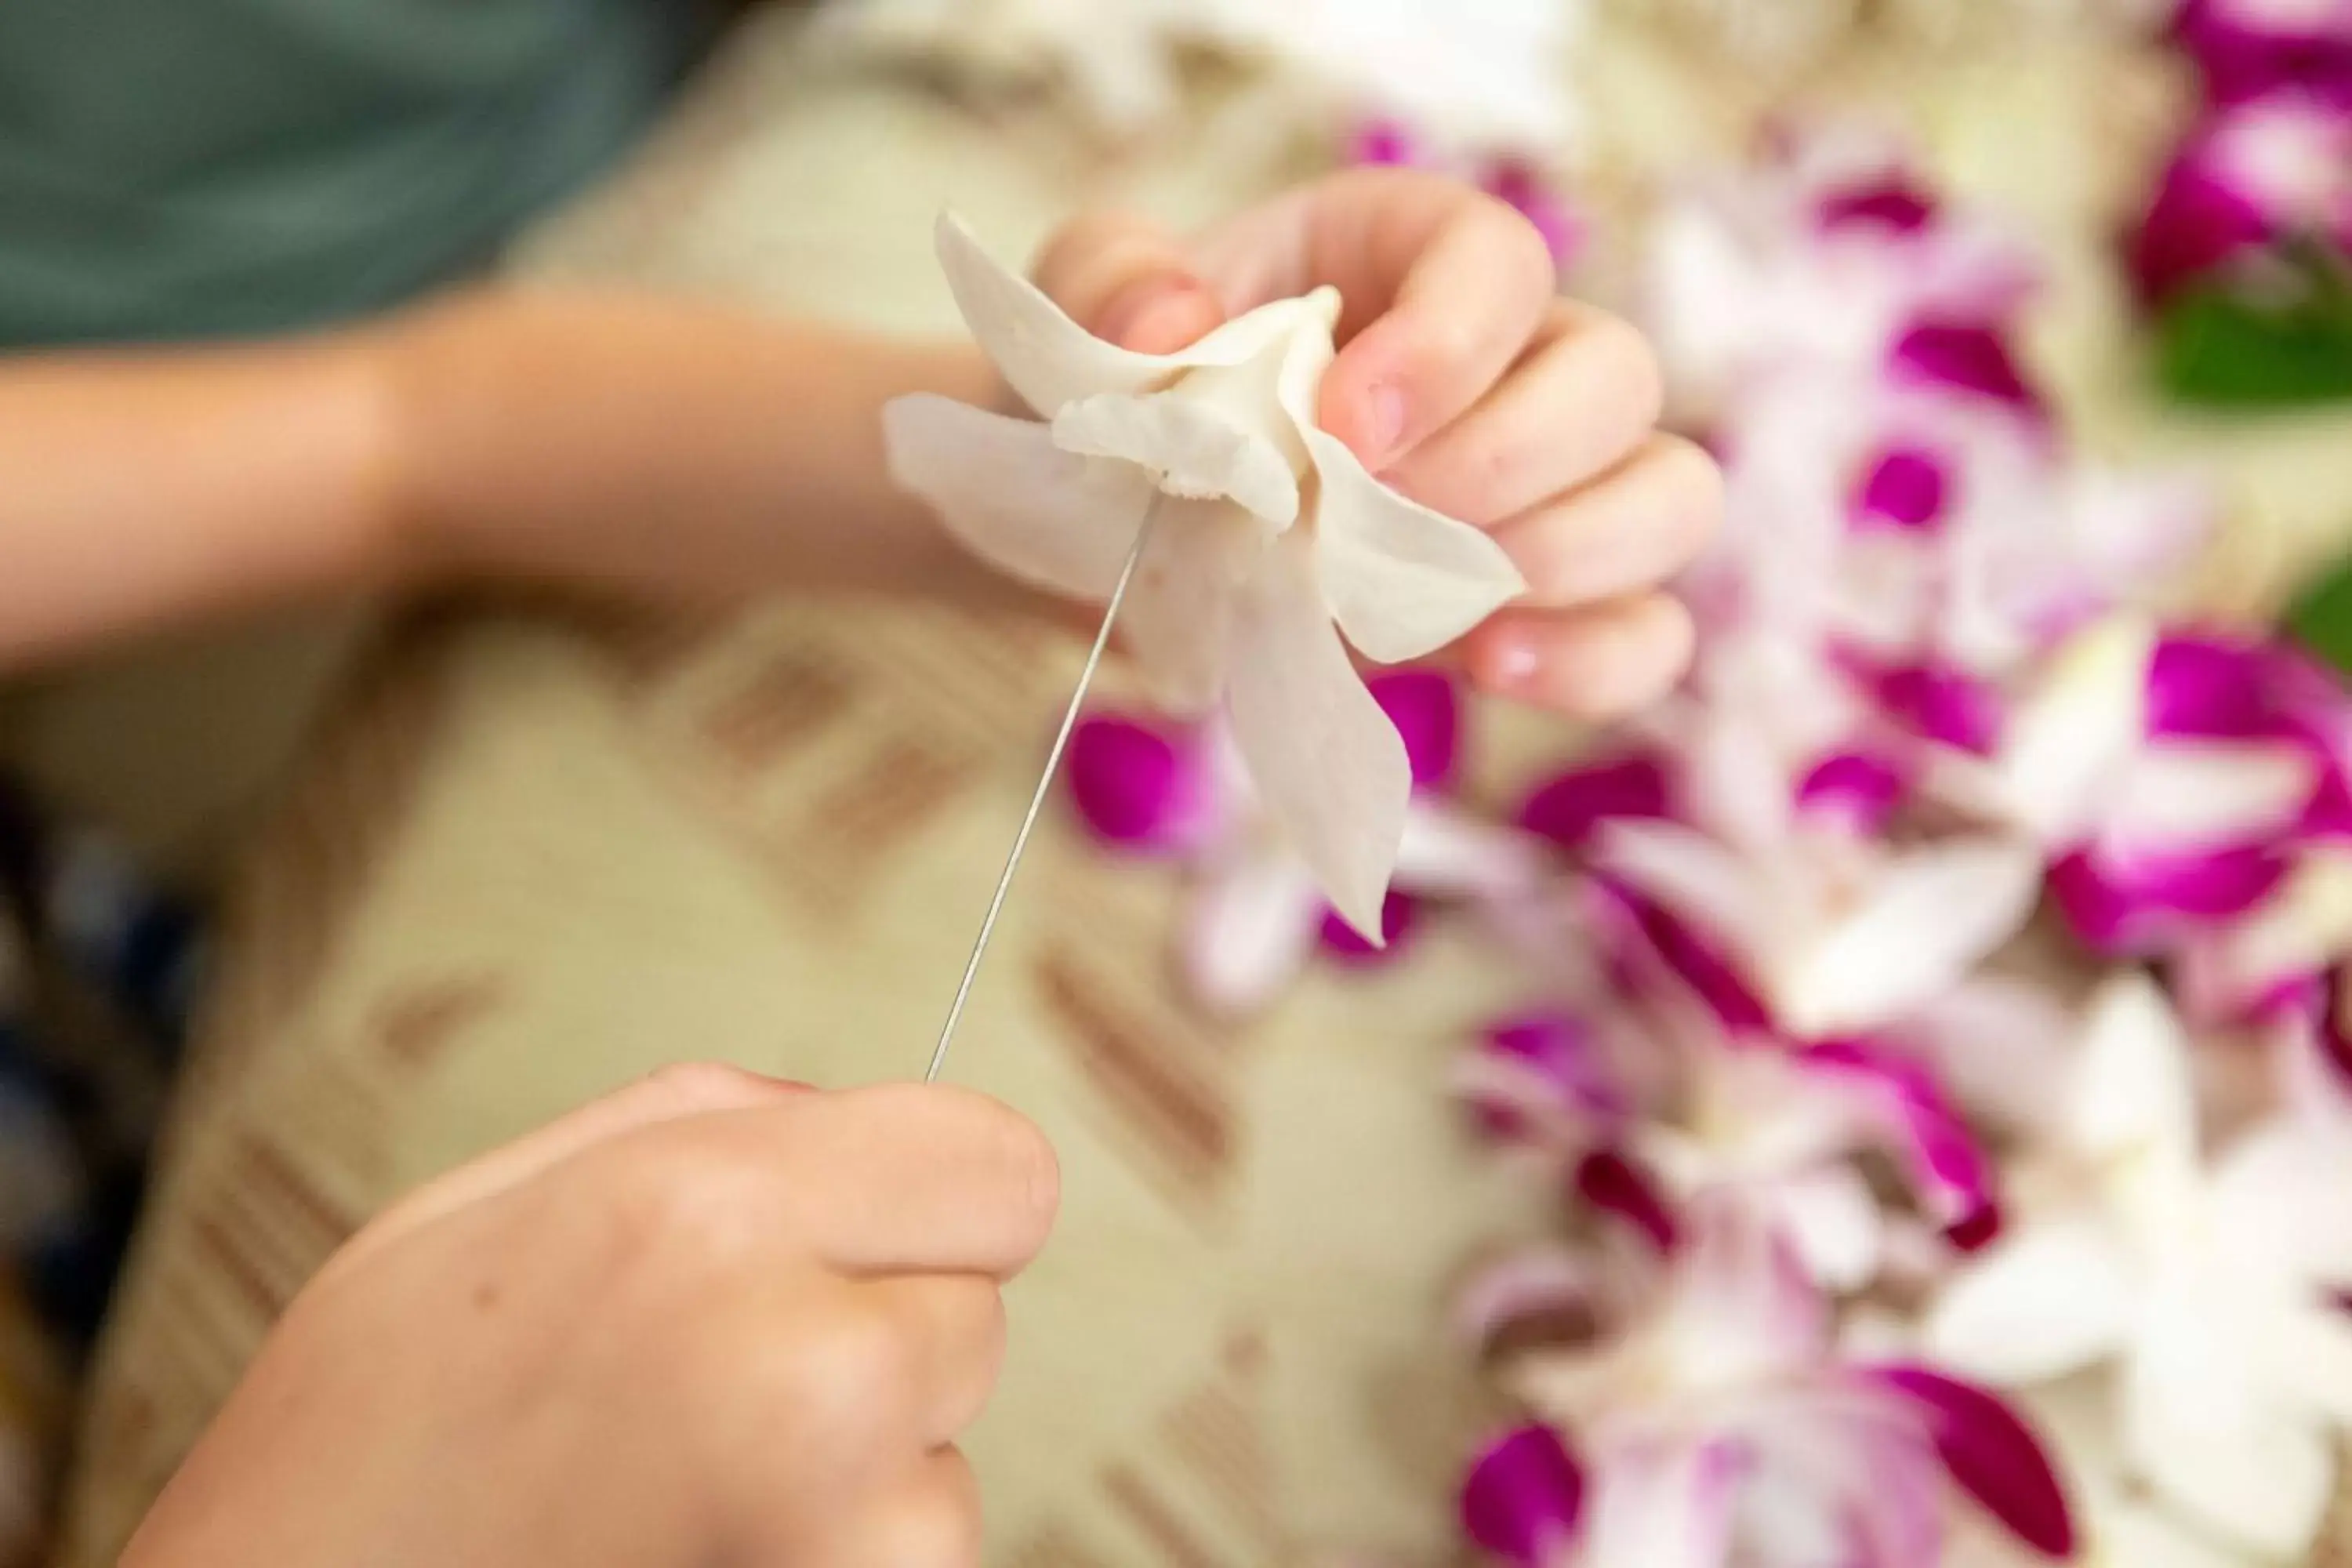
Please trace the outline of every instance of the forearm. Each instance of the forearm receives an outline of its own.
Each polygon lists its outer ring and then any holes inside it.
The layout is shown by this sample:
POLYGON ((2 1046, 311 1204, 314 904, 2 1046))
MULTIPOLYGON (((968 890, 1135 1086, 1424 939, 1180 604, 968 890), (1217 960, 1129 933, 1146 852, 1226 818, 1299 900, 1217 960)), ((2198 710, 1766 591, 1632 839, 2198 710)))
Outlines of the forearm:
POLYGON ((980 577, 925 510, 889 484, 882 451, 881 405, 894 395, 924 389, 978 402, 995 396, 992 373, 969 347, 903 343, 826 326, 681 302, 621 296, 517 292, 485 295, 436 309, 402 331, 390 352, 405 538, 437 570, 683 596, 728 596, 771 587, 960 591, 980 577))
POLYGON ((924 511, 891 489, 881 460, 879 407, 890 395, 922 388, 975 400, 993 394, 986 366, 968 349, 911 346, 730 310, 620 296, 510 291, 463 298, 361 331, 270 346, 28 357, 0 370, 0 668, 152 628, 284 600, 460 577, 516 578, 658 596, 709 597, 796 586, 954 592, 978 580, 924 511))
POLYGON ((394 468, 382 378, 352 342, 322 340, 290 345, 174 352, 59 353, 0 362, 0 669, 199 616, 390 581, 401 571, 389 519, 394 468))

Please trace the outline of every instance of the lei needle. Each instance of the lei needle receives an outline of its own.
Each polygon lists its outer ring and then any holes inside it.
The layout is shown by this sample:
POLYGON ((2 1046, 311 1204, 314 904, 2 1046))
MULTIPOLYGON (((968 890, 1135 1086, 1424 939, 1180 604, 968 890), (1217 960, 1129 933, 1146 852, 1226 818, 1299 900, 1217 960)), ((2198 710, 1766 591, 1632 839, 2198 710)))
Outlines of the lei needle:
POLYGON ((923 1079, 928 1084, 939 1079, 1008 893, 1036 823, 1041 815, 1087 696, 1106 651, 1119 610, 1151 533, 1166 494, 1157 493, 1144 514, 1104 611, 1103 616, 985 914, 976 940, 923 1079))

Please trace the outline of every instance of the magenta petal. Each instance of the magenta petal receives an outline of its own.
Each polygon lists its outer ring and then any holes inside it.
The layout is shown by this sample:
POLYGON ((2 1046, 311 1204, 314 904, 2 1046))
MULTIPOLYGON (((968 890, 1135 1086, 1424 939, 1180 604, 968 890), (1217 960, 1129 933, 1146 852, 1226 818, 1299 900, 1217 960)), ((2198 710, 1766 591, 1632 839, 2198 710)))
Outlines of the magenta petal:
POLYGON ((1922 1366, 1903 1364, 1877 1368, 1865 1374, 1872 1382, 1906 1400, 1920 1415, 1951 1479, 2023 1543, 2045 1556, 2062 1560, 2074 1552, 2076 1534, 2065 1493, 2046 1450, 2024 1420, 1996 1394, 1922 1366))
POLYGON ((1392 166, 1412 166, 1421 162, 1419 142, 1412 132, 1401 121, 1388 119, 1372 119, 1358 127, 1352 139, 1348 161, 1354 163, 1392 166))
POLYGON ((1577 1194, 1596 1210, 1625 1222, 1662 1254, 1672 1253, 1680 1237, 1680 1223, 1662 1192, 1648 1173, 1615 1150, 1600 1150, 1586 1156, 1578 1165, 1572 1181, 1577 1194))
POLYGON ((1066 764, 1071 797, 1086 825, 1105 842, 1134 851, 1175 855, 1198 847, 1214 819, 1213 784, 1205 748, 1191 732, 1158 728, 1113 714, 1084 717, 1071 736, 1066 764))
POLYGON ((1832 752, 1815 764, 1799 784, 1797 801, 1801 811, 1811 816, 1825 817, 1859 835, 1875 835, 1883 830, 1903 799, 1906 785, 1905 772, 1886 757, 1859 752, 1832 752))
MULTIPOLYGON (((1486 1057, 1505 1061, 1547 1086, 1560 1110, 1578 1120, 1613 1120, 1627 1111, 1627 1100, 1616 1074, 1599 1048, 1591 1028, 1581 1019, 1568 1014, 1545 1012, 1508 1017, 1487 1026, 1478 1047, 1486 1057)), ((1522 1131, 1519 1107, 1496 1101, 1474 1106, 1488 1132, 1506 1138, 1522 1131)))
POLYGON ((1409 894, 1391 889, 1384 900, 1381 919, 1384 946, 1373 946, 1334 910, 1325 909, 1318 938, 1324 950, 1340 962, 1359 966, 1373 966, 1394 960, 1417 925, 1421 903, 1409 894))
POLYGON ((1749 984, 1732 960, 1704 934, 1654 901, 1612 879, 1597 879, 1598 883, 1626 918, 1643 950, 1695 994, 1727 1031, 1736 1036, 1769 1034, 1772 1016, 1756 989, 1749 984))
POLYGON ((1647 752, 1634 752, 1564 772, 1538 787, 1517 814, 1519 826, 1573 853, 1588 848, 1594 832, 1605 822, 1620 819, 1661 819, 1671 814, 1671 783, 1666 764, 1660 757, 1647 752))
POLYGON ((1461 1515, 1465 1532, 1475 1544, 1519 1568, 1544 1568, 1573 1539, 1582 1509, 1585 1483, 1583 1469, 1556 1431, 1546 1426, 1531 1425, 1512 1431, 1492 1443, 1474 1464, 1461 1489, 1461 1515))
POLYGON ((2266 845, 2165 858, 2142 857, 2120 868, 2092 853, 2078 851, 2063 858, 2051 867, 2048 884, 2051 900, 2072 931, 2095 952, 2109 958, 2147 954, 2159 949, 2179 926, 2229 919, 2247 912, 2273 891, 2290 869, 2284 847, 2266 845))
POLYGON ((1927 1065, 1860 1039, 1820 1042, 1799 1056, 1800 1065, 1838 1075, 1862 1090, 1891 1152, 1902 1163, 1928 1212, 1964 1251, 1985 1245, 2000 1228, 1993 1163, 1927 1065))
POLYGON ((1899 335, 1892 352, 1892 369, 1904 379, 1991 401, 2038 421, 2045 414, 2042 397, 2026 379, 2005 338, 1992 326, 1972 322, 1926 321, 1899 335))
POLYGON ((2315 16, 2299 25, 2264 26, 2228 0, 2188 0, 2175 18, 2175 37, 2200 65, 2209 99, 2221 105, 2236 105, 2290 88, 2339 105, 2352 107, 2352 10, 2338 8, 2332 17, 2315 16))
POLYGON ((2280 740, 2301 742, 2332 756, 2352 737, 2352 701, 2331 673, 2301 651, 2283 643, 2174 632, 2160 639, 2151 658, 2147 691, 2148 731, 2155 736, 2239 741, 2280 740))
POLYGON ((1385 671, 1367 680, 1367 689, 1395 726, 1405 745, 1416 790, 1442 790, 1453 784, 1458 771, 1462 719, 1460 692, 1452 679, 1439 672, 1423 669, 1385 671))
POLYGON ((1927 665, 1874 669, 1855 664, 1853 668, 1872 699, 1897 725, 1932 741, 1978 755, 1989 755, 1996 746, 2001 729, 2002 713, 1999 693, 1990 685, 1959 670, 1927 665))
POLYGON ((2128 265, 2144 299, 2161 301, 2248 247, 2264 243, 2270 237, 2270 225, 2251 197, 2218 178, 2204 161, 2192 155, 2178 159, 2166 173, 2157 195, 2130 245, 2128 265))
POLYGON ((1541 237, 1557 267, 1567 263, 1580 247, 1584 229, 1567 202, 1542 180, 1533 166, 1516 159, 1497 163, 1482 183, 1485 189, 1525 216, 1541 237))
POLYGON ((1937 214, 1936 198, 1898 173, 1876 181, 1832 192, 1822 199, 1819 214, 1824 228, 1869 228, 1904 237, 1922 231, 1937 214))
POLYGON ((1849 522, 1858 530, 1885 529, 1920 532, 1940 524, 1946 517, 1951 487, 1949 472, 1940 455, 1920 447, 1902 447, 1885 451, 1860 479, 1849 502, 1849 522))

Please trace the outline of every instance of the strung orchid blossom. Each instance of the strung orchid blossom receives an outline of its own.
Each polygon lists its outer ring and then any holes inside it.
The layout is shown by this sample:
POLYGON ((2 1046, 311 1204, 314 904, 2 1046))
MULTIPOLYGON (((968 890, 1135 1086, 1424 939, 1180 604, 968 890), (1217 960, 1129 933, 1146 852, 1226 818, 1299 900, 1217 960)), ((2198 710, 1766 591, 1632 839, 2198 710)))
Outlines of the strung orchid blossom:
POLYGON ((1456 167, 1463 161, 1444 159, 1424 138, 1402 121, 1378 119, 1359 127, 1350 148, 1350 162, 1361 164, 1448 169, 1466 178, 1526 217, 1542 237, 1557 267, 1566 267, 1581 247, 1585 236, 1584 223, 1569 202, 1534 163, 1522 157, 1490 155, 1456 167))
POLYGON ((2124 615, 2085 630, 2048 669, 1991 772, 2000 811, 2051 847, 2053 899, 2076 933, 2095 951, 2108 955, 2198 952, 2200 996, 2211 1005, 2235 994, 2247 1012, 2259 1012, 2281 987, 2312 977, 2336 956, 2330 862, 2352 843, 2352 701, 2303 656, 2275 643, 2174 633, 2159 637, 2140 618, 2124 615), (2294 879, 2299 857, 2320 854, 2309 878, 2294 879))
POLYGON ((2175 20, 2175 34, 2200 66, 2210 97, 2222 103, 2239 103, 2291 85, 2352 106, 2352 0, 2186 0, 2175 20))
POLYGON ((1339 300, 1331 289, 1253 310, 1173 355, 1140 355, 1091 336, 1024 278, 998 267, 951 216, 939 225, 940 257, 966 321, 1013 391, 1043 417, 1026 421, 925 395, 897 399, 884 413, 891 472, 902 487, 929 501, 957 539, 1020 582, 1082 600, 1108 597, 1147 511, 1159 515, 1122 613, 1125 639, 1159 700, 1178 711, 1196 712, 1220 701, 1258 795, 1344 920, 1375 943, 1412 792, 1412 766, 1395 729, 1355 674, 1347 644, 1380 663, 1412 661, 1454 641, 1526 588, 1517 571, 1488 534, 1417 505, 1380 484, 1348 448, 1315 425, 1315 395, 1331 358, 1339 300))
POLYGON ((1676 1042, 1623 1028, 1627 1018, 1550 1015, 1514 1019, 1490 1028, 1456 1075, 1457 1085, 1491 1134, 1557 1152, 1571 1163, 1578 1196, 1664 1251, 1675 1247, 1689 1213, 1720 1207, 1782 1237, 1811 1280, 1832 1292, 1855 1291, 1874 1280, 1906 1216, 1886 1215, 1854 1156, 1882 1153, 1905 1178, 1925 1218, 1950 1242, 1966 1249, 1988 1242, 2000 1225, 1992 1163, 1925 1064, 1875 1043, 1851 1039, 1791 1050, 1718 1040, 1677 1054, 1665 1084, 1636 1078, 1645 1046, 1650 1064, 1676 1042))
POLYGON ((1751 1007, 1760 1001, 1771 1027, 1800 1039, 1877 1030, 1931 1003, 2015 933, 2032 911, 2040 882, 2040 860, 2030 844, 2002 836, 1972 837, 1896 848, 1837 827, 1800 824, 1768 853, 1738 849, 1690 828, 1665 823, 1617 823, 1603 831, 1595 858, 1601 871, 1673 921, 1672 946, 1659 942, 1654 921, 1649 935, 1664 964, 1701 994, 1729 1027, 1752 1027, 1751 1007), (1752 1000, 1700 981, 1689 953, 1704 950, 1707 968, 1727 967, 1752 1000))
POLYGON ((2035 288, 2039 269, 2016 238, 1971 215, 1955 215, 1927 192, 1905 159, 1884 145, 1814 137, 1786 150, 1777 164, 1684 196, 1659 216, 1648 258, 1646 316, 1676 396, 1697 412, 1717 410, 1738 394, 1761 395, 1790 368, 1830 364, 1888 375, 1898 382, 2040 422, 2042 404, 2016 365, 2001 331, 2035 288))
POLYGON ((2033 430, 1874 375, 1829 367, 1782 374, 1774 396, 1738 407, 1717 433, 1732 523, 1696 574, 1695 603, 1779 625, 1780 635, 1815 638, 1836 649, 1873 702, 1931 741, 1981 752, 1999 727, 1998 683, 2113 604, 2142 597, 2187 562, 2210 533, 2210 506, 2204 487, 2182 476, 2116 473, 2064 456, 2033 430))
POLYGON ((1223 726, 1178 723, 1101 712, 1084 719, 1074 734, 1068 762, 1069 792, 1081 817, 1101 841, 1124 852, 1176 860, 1194 869, 1197 879, 1180 932, 1180 970, 1193 998, 1221 1016, 1244 1016, 1270 1004, 1300 972, 1318 945, 1343 962, 1362 962, 1395 952, 1429 902, 1506 899, 1532 884, 1539 867, 1534 847, 1515 833, 1473 821, 1448 802, 1459 769, 1461 701, 1453 680, 1431 670, 1377 673, 1366 684, 1403 740, 1414 783, 1392 887, 1381 917, 1386 949, 1374 949, 1338 918, 1305 866, 1266 817, 1223 726))
POLYGON ((2325 242, 2339 253, 2352 253, 2352 67, 2347 67, 2345 96, 2335 101, 2298 87, 2288 87, 2221 110, 2189 139, 2168 168, 2133 245, 2130 263, 2143 290, 2158 300, 2234 260, 2284 240, 2301 238, 2325 242))
POLYGON ((1666 1296, 1635 1324, 1582 1347, 1530 1352, 1515 1363, 1514 1384, 1542 1420, 1501 1436, 1473 1467, 1462 1493, 1465 1526, 1474 1541, 1506 1562, 1539 1568, 1806 1568, 1830 1562, 1866 1568, 1928 1568, 1937 1561, 1956 1491, 1970 1496, 2022 1542, 2052 1557, 2070 1552, 2074 1536, 2065 1497, 2032 1431, 1998 1397, 1919 1365, 1852 1363, 1836 1355, 1828 1305, 1773 1237, 1720 1212, 1708 1212, 1667 1281, 1666 1296))
POLYGON ((1580 31, 1582 6, 1572 0, 1292 0, 1276 6, 1247 0, 834 0, 820 18, 826 31, 860 47, 918 58, 982 83, 1060 80, 1096 127, 1128 137, 1166 126, 1181 110, 1182 56, 1202 50, 1261 67, 1279 92, 1276 106, 1307 116, 1379 114, 1405 116, 1454 145, 1498 150, 1555 149, 1574 135, 1578 119, 1562 67, 1580 31))
POLYGON ((2114 980, 2095 1009, 2076 1073, 2070 1134, 2042 1180, 2053 1192, 2029 1219, 1956 1275, 1927 1317, 1925 1342, 1937 1363, 2004 1386, 2032 1385, 2111 1361, 2121 1369, 2120 1444, 2133 1473, 2199 1528, 2267 1560, 2294 1560, 2312 1544, 2335 1483, 2334 1436, 2352 1421, 2352 1326, 2337 1299, 2352 1270, 2352 1226, 2342 1197, 2352 1179, 2352 1142, 2301 1118, 2286 1118, 2245 1132, 2210 1163, 2200 1158, 2189 1041, 2160 993, 2144 975, 2114 980))

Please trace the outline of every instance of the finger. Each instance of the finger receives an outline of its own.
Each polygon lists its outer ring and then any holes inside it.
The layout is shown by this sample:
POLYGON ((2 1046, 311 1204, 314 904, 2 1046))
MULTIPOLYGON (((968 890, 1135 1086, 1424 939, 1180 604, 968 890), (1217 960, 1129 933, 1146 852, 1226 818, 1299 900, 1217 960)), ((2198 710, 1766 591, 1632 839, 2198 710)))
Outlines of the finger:
POLYGON ((1058 1203, 1058 1169, 1051 1146, 1034 1125, 992 1099, 952 1087, 891 1084, 810 1098, 800 1103, 733 1115, 728 1135, 744 1141, 747 1156, 777 1160, 779 1197, 804 1242, 833 1267, 850 1273, 971 1271, 1008 1279, 1033 1259, 1050 1232, 1058 1203))
POLYGON ((378 1216, 335 1259, 346 1268, 352 1257, 374 1251, 446 1215, 506 1192, 600 1143, 662 1123, 718 1111, 737 1111, 773 1106, 814 1092, 808 1086, 769 1078, 720 1063, 689 1062, 668 1065, 427 1184, 378 1216))
POLYGON ((1467 410, 1514 362, 1539 328, 1557 285, 1550 253, 1531 224, 1502 202, 1451 181, 1394 170, 1368 172, 1362 196, 1346 180, 1330 183, 1331 216, 1318 220, 1314 240, 1318 270, 1339 284, 1344 300, 1379 306, 1378 316, 1346 342, 1321 385, 1319 421, 1377 472, 1467 410), (1346 260, 1328 253, 1337 246, 1354 249, 1346 260))
POLYGON ((1186 346, 1222 322, 1224 314, 1214 295, 1195 273, 1180 241, 1155 224, 1126 214, 1097 214, 1074 220, 1051 241, 1033 271, 1037 285, 1079 324, 1097 336, 1139 353, 1167 353, 1186 346))
POLYGON ((899 1275, 859 1282, 856 1287, 867 1308, 883 1319, 906 1350, 905 1375, 918 1438, 926 1448, 952 1442, 979 1417, 996 1387, 1006 1344, 1006 1318, 1000 1288, 994 1279, 975 1275, 899 1275))
POLYGON ((1662 595, 1648 595, 1571 612, 1506 611, 1472 634, 1466 654, 1473 678, 1491 691, 1591 722, 1622 718, 1663 698, 1681 678, 1689 662, 1695 635, 1688 613, 1677 601, 1662 595))
POLYGON ((844 1509, 814 1553, 775 1556, 774 1568, 978 1568, 983 1549, 982 1509, 979 1486, 968 1461, 956 1449, 943 1448, 924 1456, 897 1485, 852 1508, 844 1509))
POLYGON ((1706 549, 1723 516, 1723 489, 1719 469, 1703 449, 1677 437, 1654 437, 1635 456, 1600 479, 1501 525, 1495 535, 1530 584, 1529 603, 1538 606, 1566 607, 1615 599, 1660 585, 1687 567, 1706 549))
POLYGON ((1635 450, 1657 425, 1663 397, 1660 368, 1645 339, 1628 323, 1578 301, 1557 300, 1527 353, 1501 382, 1464 416, 1415 447, 1384 476, 1392 486, 1441 513, 1483 525, 1514 516, 1608 470, 1635 450))

